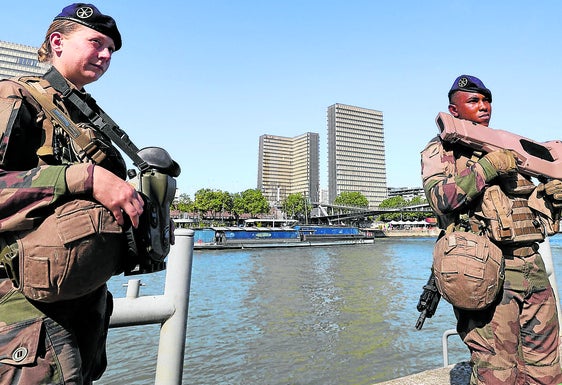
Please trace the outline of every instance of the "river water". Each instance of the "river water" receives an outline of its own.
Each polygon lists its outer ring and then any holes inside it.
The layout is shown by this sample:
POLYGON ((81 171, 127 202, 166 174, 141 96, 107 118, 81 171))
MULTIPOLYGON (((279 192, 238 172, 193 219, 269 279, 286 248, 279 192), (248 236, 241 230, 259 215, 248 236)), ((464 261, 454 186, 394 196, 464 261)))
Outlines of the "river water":
MULTIPOLYGON (((434 238, 388 238, 376 240, 375 244, 335 247, 224 251, 195 251, 193 261, 183 384, 208 385, 222 384, 245 385, 367 385, 442 366, 443 361, 441 339, 443 332, 456 326, 451 306, 442 299, 434 318, 427 319, 421 332, 413 328, 418 317, 416 305, 423 286, 428 279, 434 238)), ((141 385, 154 383, 155 368, 159 333, 158 324, 128 328, 111 329, 108 341, 108 370, 97 384, 118 385, 141 385)), ((141 296, 163 294, 164 272, 134 277, 142 280, 141 296)), ((467 351, 457 335, 449 338, 449 359, 450 363, 469 359, 467 351)), ((562 277, 562 236, 558 235, 550 240, 558 282, 562 277)), ((125 297, 126 288, 122 286, 130 277, 119 276, 112 279, 108 285, 116 297, 125 297)))

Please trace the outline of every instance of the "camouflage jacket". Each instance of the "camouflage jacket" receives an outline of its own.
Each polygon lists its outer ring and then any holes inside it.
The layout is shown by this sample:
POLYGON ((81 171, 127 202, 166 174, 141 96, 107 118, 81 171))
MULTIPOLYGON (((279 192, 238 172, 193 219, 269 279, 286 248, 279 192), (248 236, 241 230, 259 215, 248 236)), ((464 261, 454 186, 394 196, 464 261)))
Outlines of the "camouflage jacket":
POLYGON ((458 162, 460 155, 451 149, 445 149, 443 143, 439 137, 434 137, 421 153, 421 161, 423 188, 430 205, 441 221, 442 227, 446 227, 455 216, 468 211, 468 204, 480 196, 486 186, 486 177, 484 169, 477 162, 463 165, 458 162))
POLYGON ((488 188, 495 186, 506 193, 509 199, 524 199, 543 224, 546 233, 550 234, 556 231, 556 225, 559 214, 545 199, 538 194, 534 185, 529 178, 519 173, 514 174, 511 181, 503 177, 499 179, 495 169, 488 167, 483 167, 483 163, 478 161, 482 154, 476 153, 467 147, 444 142, 438 137, 434 137, 421 153, 421 161, 423 188, 429 203, 439 220, 440 227, 445 228, 451 223, 458 224, 460 217, 464 214, 469 218, 482 207, 482 197, 488 188))
MULTIPOLYGON (((54 211, 54 207, 74 196, 91 196, 93 185, 93 165, 77 158, 69 150, 72 145, 65 133, 48 118, 40 106, 20 84, 9 80, 0 81, 0 232, 26 230, 34 228, 47 216, 54 211)), ((58 102, 69 114, 75 123, 85 122, 86 118, 59 100, 58 102)), ((83 98, 88 98, 88 94, 83 94, 83 98)), ((53 68, 49 71, 57 71, 53 68)))

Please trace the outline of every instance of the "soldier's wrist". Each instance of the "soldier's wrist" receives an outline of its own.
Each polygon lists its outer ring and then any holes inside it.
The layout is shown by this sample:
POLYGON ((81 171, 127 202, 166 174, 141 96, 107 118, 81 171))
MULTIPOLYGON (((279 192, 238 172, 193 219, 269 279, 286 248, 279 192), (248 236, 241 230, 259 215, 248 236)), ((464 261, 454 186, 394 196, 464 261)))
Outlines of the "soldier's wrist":
POLYGON ((484 171, 485 181, 489 181, 496 177, 498 173, 496 169, 490 161, 485 157, 484 157, 478 160, 478 162, 484 171))
POLYGON ((66 172, 66 180, 67 188, 70 194, 91 194, 93 190, 93 179, 94 165, 90 163, 83 163, 79 164, 74 164, 67 167, 66 172))

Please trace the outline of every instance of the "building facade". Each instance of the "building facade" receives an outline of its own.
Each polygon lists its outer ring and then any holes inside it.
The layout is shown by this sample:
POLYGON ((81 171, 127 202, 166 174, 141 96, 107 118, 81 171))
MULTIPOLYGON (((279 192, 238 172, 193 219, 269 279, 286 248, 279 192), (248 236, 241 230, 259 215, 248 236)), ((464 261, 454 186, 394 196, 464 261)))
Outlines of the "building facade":
POLYGON ((327 114, 328 136, 328 196, 331 204, 341 192, 360 192, 369 200, 369 207, 374 207, 387 198, 383 113, 376 110, 341 104, 335 104, 328 107, 327 114))
POLYGON ((37 58, 37 54, 38 48, 24 45, 0 41, 0 79, 4 79, 19 76, 42 76, 50 66, 50 64, 40 63, 37 58))
POLYGON ((301 194, 313 202, 317 202, 319 193, 319 134, 310 132, 293 138, 270 135, 261 135, 259 141, 258 178, 257 188, 261 190, 266 198, 272 205, 277 206, 290 194, 301 194))
POLYGON ((397 188, 389 187, 388 190, 388 197, 402 196, 406 200, 410 200, 417 197, 424 198, 425 200, 425 193, 423 187, 401 187, 397 188))

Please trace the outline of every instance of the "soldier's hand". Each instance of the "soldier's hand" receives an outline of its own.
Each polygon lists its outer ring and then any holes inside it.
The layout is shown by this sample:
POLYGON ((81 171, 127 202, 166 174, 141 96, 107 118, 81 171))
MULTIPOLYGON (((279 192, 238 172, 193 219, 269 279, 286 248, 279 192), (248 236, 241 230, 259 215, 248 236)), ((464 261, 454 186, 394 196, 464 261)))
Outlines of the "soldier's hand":
POLYGON ((515 154, 509 150, 502 149, 493 151, 487 154, 482 158, 488 161, 495 170, 497 174, 504 174, 516 171, 517 170, 517 166, 515 154))
POLYGON ((539 192, 543 192, 550 201, 555 208, 562 208, 562 181, 555 179, 543 184, 541 183, 537 188, 539 192))
POLYGON ((93 197, 100 203, 112 212, 117 221, 120 225, 124 225, 124 215, 128 215, 131 221, 132 225, 136 228, 139 222, 139 218, 143 211, 144 202, 142 198, 132 186, 109 171, 99 166, 95 166, 93 176, 93 197))

